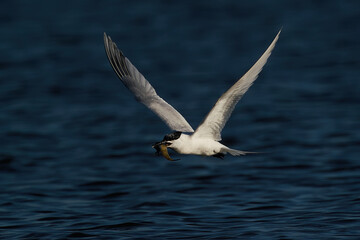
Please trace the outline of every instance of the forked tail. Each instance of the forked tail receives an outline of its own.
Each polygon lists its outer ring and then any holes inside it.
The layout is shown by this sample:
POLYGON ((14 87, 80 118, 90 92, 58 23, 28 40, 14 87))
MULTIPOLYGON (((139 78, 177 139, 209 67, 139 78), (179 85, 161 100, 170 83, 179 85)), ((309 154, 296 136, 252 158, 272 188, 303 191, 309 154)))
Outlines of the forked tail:
POLYGON ((229 153, 234 156, 237 156, 249 154, 255 154, 260 152, 255 152, 243 151, 232 149, 229 148, 224 150, 228 153, 229 153))

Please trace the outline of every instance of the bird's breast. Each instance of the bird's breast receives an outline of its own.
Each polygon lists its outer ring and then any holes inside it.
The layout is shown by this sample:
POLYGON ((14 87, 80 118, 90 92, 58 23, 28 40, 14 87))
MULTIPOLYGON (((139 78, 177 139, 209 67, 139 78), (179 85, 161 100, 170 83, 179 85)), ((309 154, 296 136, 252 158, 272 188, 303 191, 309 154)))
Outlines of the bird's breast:
POLYGON ((199 155, 210 156, 220 152, 223 145, 216 141, 209 139, 194 138, 188 137, 184 137, 186 138, 178 138, 180 139, 174 141, 170 148, 181 154, 190 154, 199 155))

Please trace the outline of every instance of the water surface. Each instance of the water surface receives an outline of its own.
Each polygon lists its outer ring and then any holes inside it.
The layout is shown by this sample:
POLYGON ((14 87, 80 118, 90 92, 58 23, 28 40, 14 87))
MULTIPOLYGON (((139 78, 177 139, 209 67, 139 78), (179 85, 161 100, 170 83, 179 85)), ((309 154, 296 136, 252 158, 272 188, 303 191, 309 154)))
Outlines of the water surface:
POLYGON ((96 239, 358 239, 360 235, 360 171, 360 154, 359 33, 360 7, 358 1, 291 1, 272 2, 259 0, 246 3, 238 1, 185 1, 170 3, 162 1, 107 2, 87 1, 1 1, 0 6, 0 85, 0 237, 6 239, 69 239, 73 238, 96 239), (235 157, 228 156, 224 159, 171 155, 182 160, 174 163, 155 156, 151 145, 170 131, 155 115, 139 104, 116 77, 107 61, 102 42, 103 32, 107 32, 128 57, 154 86, 159 94, 182 113, 195 129, 221 94, 246 72, 267 47, 282 26, 283 31, 274 52, 259 78, 238 105, 223 132, 223 143, 235 149, 264 152, 264 154, 235 157))

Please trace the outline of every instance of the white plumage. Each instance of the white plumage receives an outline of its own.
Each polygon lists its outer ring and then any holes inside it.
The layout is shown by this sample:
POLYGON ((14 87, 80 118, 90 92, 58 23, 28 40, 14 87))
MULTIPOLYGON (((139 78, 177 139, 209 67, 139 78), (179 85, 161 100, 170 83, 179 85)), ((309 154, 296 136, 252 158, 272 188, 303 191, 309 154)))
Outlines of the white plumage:
POLYGON ((115 43, 104 32, 104 39, 105 49, 110 62, 115 72, 125 85, 135 96, 136 100, 145 105, 161 118, 171 129, 178 132, 193 133, 192 135, 184 134, 176 134, 169 137, 165 136, 163 141, 156 143, 153 147, 163 154, 168 160, 172 160, 168 154, 166 148, 169 147, 181 154, 191 154, 209 156, 214 156, 222 158, 227 152, 234 156, 247 154, 248 152, 231 149, 219 142, 221 139, 221 132, 238 102, 257 78, 272 52, 279 37, 280 30, 268 48, 255 64, 229 89, 221 96, 195 132, 190 125, 181 114, 159 96, 151 85, 129 60, 123 54, 117 47, 115 43))
POLYGON ((203 137, 199 138, 194 135, 182 134, 179 138, 173 141, 169 147, 181 154, 190 154, 208 156, 212 156, 220 153, 224 154, 228 152, 233 155, 245 155, 247 152, 231 149, 222 144, 221 143, 210 138, 205 138, 203 137))

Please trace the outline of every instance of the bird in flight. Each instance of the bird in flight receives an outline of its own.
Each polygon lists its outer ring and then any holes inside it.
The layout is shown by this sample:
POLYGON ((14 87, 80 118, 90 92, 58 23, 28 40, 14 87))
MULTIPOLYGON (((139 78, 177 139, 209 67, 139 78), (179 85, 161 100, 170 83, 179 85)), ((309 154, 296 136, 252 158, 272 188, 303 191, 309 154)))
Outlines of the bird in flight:
POLYGON ((221 132, 232 113, 237 103, 257 78, 263 67, 266 63, 279 37, 281 30, 280 30, 268 48, 253 66, 231 87, 219 98, 214 106, 195 131, 180 113, 159 96, 153 87, 129 60, 123 54, 109 36, 104 33, 104 43, 107 56, 114 71, 123 83, 134 95, 136 100, 146 106, 162 119, 173 132, 164 136, 163 140, 155 143, 152 147, 157 151, 158 155, 161 153, 167 160, 174 161, 169 155, 167 148, 170 148, 181 154, 190 154, 208 156, 212 156, 222 158, 228 153, 234 156, 244 155, 251 152, 243 151, 232 149, 220 143, 221 139, 221 132))

